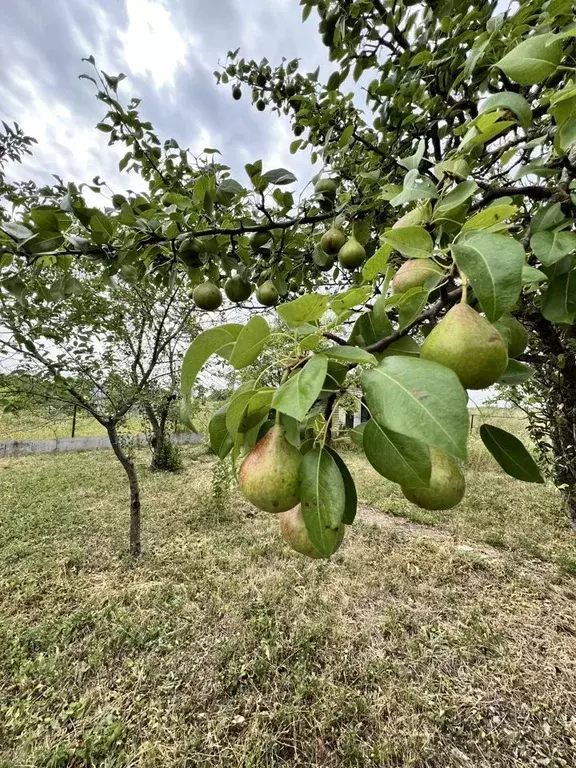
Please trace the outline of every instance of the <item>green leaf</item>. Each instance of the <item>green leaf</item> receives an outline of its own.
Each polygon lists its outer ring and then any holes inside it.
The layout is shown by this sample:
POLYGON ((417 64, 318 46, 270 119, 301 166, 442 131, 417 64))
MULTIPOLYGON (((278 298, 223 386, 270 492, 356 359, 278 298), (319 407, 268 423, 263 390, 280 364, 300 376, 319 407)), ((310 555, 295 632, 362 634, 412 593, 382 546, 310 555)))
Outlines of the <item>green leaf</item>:
POLYGON ((564 257, 576 251, 576 233, 561 231, 538 231, 532 237, 530 241, 530 245, 534 254, 539 261, 546 266, 550 266, 564 257))
POLYGON ((302 421, 320 394, 327 373, 328 359, 322 355, 313 355, 302 370, 291 376, 277 391, 271 405, 278 411, 294 418, 298 421, 302 421))
POLYGON ((331 302, 331 307, 335 314, 337 315, 346 310, 351 309, 356 306, 362 305, 372 296, 372 286, 362 286, 364 287, 353 288, 343 292, 334 297, 331 302))
POLYGON ((556 323, 573 323, 576 318, 576 268, 551 280, 543 296, 542 313, 547 320, 556 323))
POLYGON ((440 200, 436 204, 434 208, 434 220, 440 218, 439 214, 443 214, 460 206, 472 197, 478 189, 478 185, 473 181, 467 180, 460 183, 451 191, 440 200))
POLYGON ((353 443, 358 447, 363 450, 363 436, 366 426, 367 422, 362 422, 355 427, 349 430, 348 434, 353 443))
POLYGON ((235 438, 239 433, 243 434, 256 427, 266 418, 270 410, 275 390, 271 388, 254 389, 250 388, 243 391, 237 391, 234 395, 228 406, 226 414, 226 428, 231 437, 235 438))
POLYGON ((545 282, 549 279, 544 273, 533 267, 525 265, 522 270, 522 284, 524 285, 539 282, 545 282))
POLYGON ((391 246, 385 243, 365 263, 362 269, 362 275, 365 280, 371 281, 383 273, 388 263, 390 254, 392 250, 391 246))
POLYGON ((337 146, 341 149, 348 145, 350 141, 354 132, 354 125, 350 123, 343 131, 341 135, 337 146))
POLYGON ((338 541, 338 528, 343 519, 346 503, 346 496, 344 480, 336 462, 327 450, 314 447, 303 456, 300 467, 301 501, 302 514, 312 544, 324 557, 330 557, 338 541))
POLYGON ((217 410, 212 417, 209 423, 209 427, 210 445, 212 450, 220 459, 224 459, 232 449, 233 442, 226 428, 226 416, 227 406, 217 410))
POLYGON ((342 522, 346 525, 352 525, 356 516, 357 508, 357 493, 354 481, 348 468, 341 456, 329 446, 325 446, 325 450, 329 453, 334 460, 340 472, 344 483, 345 497, 345 504, 342 522))
POLYGON ((429 485, 431 470, 430 452, 428 446, 422 442, 401 434, 385 429, 375 419, 371 419, 366 426, 363 437, 365 453, 370 463, 378 473, 395 483, 412 488, 425 487, 429 485))
POLYGON ((327 310, 330 296, 317 294, 305 294, 297 299, 281 305, 277 308, 277 313, 286 324, 292 327, 296 328, 305 324, 314 322, 320 319, 327 310))
POLYGON ((519 44, 507 54, 496 64, 512 81, 525 86, 533 85, 541 82, 554 73, 562 58, 563 50, 561 41, 553 33, 531 36, 519 44))
POLYGON ((398 164, 405 168, 409 171, 413 170, 417 170, 420 163, 424 156, 425 150, 425 141, 422 139, 420 139, 416 151, 413 155, 403 158, 398 159, 398 164))
POLYGON ((285 169, 282 168, 269 171, 263 174, 262 178, 271 183, 277 185, 286 185, 297 181, 297 177, 291 172, 285 169))
POLYGON ((256 315, 250 319, 248 323, 242 329, 239 334, 229 359, 230 364, 236 369, 242 369, 253 363, 261 353, 267 342, 270 335, 270 330, 268 325, 263 317, 256 315))
POLYGON ((350 344, 363 347, 371 345, 393 333, 393 326, 387 314, 387 308, 385 296, 379 296, 372 309, 359 315, 355 323, 349 338, 350 344))
POLYGON ((410 226, 387 230, 381 237, 383 241, 407 258, 429 258, 433 250, 433 242, 431 236, 424 228, 417 226, 410 226))
POLYGON ((430 446, 440 448, 450 455, 466 460, 467 451, 468 424, 467 395, 454 372, 439 364, 418 358, 396 355, 384 358, 377 368, 365 371, 362 376, 362 387, 372 416, 379 424, 387 429, 424 442, 430 446))
POLYGON ((376 364, 377 360, 372 354, 356 346, 347 346, 338 345, 322 350, 322 354, 333 360, 357 364, 376 364))
POLYGON ((518 438, 502 429, 484 423, 480 428, 481 439, 488 450, 507 474, 519 480, 535 483, 545 483, 542 475, 535 461, 518 438))
POLYGON ((517 117, 520 124, 524 127, 528 127, 532 120, 532 111, 529 103, 522 95, 508 91, 501 91, 490 96, 483 102, 479 110, 480 114, 503 108, 513 112, 517 117))
POLYGON ((465 274, 470 281, 475 294, 488 320, 494 322, 516 305, 521 289, 522 269, 524 265, 525 255, 521 244, 510 236, 487 233, 477 233, 452 245, 452 251, 459 270, 465 274))
POLYGON ((229 324, 205 330, 193 340, 184 357, 182 365, 180 390, 183 396, 189 397, 199 372, 208 359, 214 354, 219 353, 224 349, 235 342, 243 326, 238 324, 229 324))
POLYGON ((499 380, 499 383, 505 384, 513 386, 520 384, 532 378, 535 372, 533 368, 521 362, 514 359, 509 359, 507 368, 499 380))
POLYGON ((399 311, 399 330, 401 331, 411 325, 421 313, 428 301, 429 292, 423 288, 415 287, 402 294, 397 304, 399 311))
POLYGON ((512 205, 503 204, 491 206, 484 210, 476 214, 466 221, 463 226, 461 232, 483 229, 488 229, 514 216, 518 211, 517 207, 512 205))
POLYGON ((415 357, 419 357, 420 353, 420 348, 417 342, 411 336, 405 336, 390 344, 381 356, 386 357, 395 355, 399 355, 415 357))

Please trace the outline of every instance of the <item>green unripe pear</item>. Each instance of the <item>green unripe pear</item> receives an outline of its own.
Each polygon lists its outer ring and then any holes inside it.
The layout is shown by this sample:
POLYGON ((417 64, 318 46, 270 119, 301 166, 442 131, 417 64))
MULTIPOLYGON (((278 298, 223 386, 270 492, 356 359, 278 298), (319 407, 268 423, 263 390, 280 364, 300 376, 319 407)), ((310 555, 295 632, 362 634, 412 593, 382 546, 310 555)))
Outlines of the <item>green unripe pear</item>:
POLYGON ((272 307, 278 302, 279 296, 277 289, 272 281, 268 280, 257 288, 256 297, 259 303, 263 305, 263 306, 272 307))
MULTIPOLYGON (((322 559, 326 557, 319 552, 314 546, 310 538, 305 524, 300 504, 292 509, 281 513, 279 517, 280 529, 282 535, 292 549, 299 553, 314 559, 322 559)), ((340 547, 344 538, 345 528, 345 524, 340 524, 337 530, 334 531, 334 545, 331 554, 334 554, 340 547)))
POLYGON ((326 254, 337 255, 342 248, 346 243, 346 237, 340 229, 333 227, 323 234, 320 243, 322 249, 326 254))
POLYGON ((241 492, 253 505, 262 510, 273 513, 284 512, 296 506, 299 502, 300 487, 299 482, 300 452, 286 440, 284 427, 275 424, 256 444, 244 460, 240 469, 238 480, 241 492))
POLYGON ((253 251, 255 252, 268 243, 271 238, 270 232, 263 231, 265 232, 256 232, 251 236, 250 241, 250 245, 253 251))
POLYGON ((508 347, 508 354, 509 358, 516 358, 522 354, 527 348, 529 339, 528 331, 517 319, 510 314, 504 314, 494 325, 507 343, 508 347))
POLYGON ((304 127, 300 124, 295 124, 293 128, 294 133, 297 137, 301 136, 304 131, 304 127))
POLYGON ((203 250, 203 243, 197 238, 192 237, 184 240, 180 243, 178 250, 178 256, 188 267, 195 268, 199 267, 201 264, 200 255, 203 250))
POLYGON ((267 78, 265 74, 261 72, 257 75, 256 79, 256 83, 259 87, 263 87, 265 86, 267 82, 267 78))
POLYGON ((261 99, 256 102, 256 107, 258 111, 264 111, 266 107, 266 102, 263 100, 261 99))
POLYGON ((441 364, 453 370, 465 389, 482 389, 490 386, 496 382, 504 372, 508 363, 507 345, 500 333, 487 320, 466 304, 460 303, 451 309, 429 334, 421 347, 421 357, 441 364))
POLYGON ((250 296, 252 292, 252 284, 244 280, 238 275, 234 275, 225 282, 224 290, 229 300, 236 303, 246 301, 250 296))
POLYGON ((338 253, 338 259, 340 264, 344 269, 353 270, 360 266, 364 261, 366 257, 366 252, 364 248, 356 239, 352 237, 342 247, 338 253))
POLYGON ((219 289, 214 283, 208 281, 196 287, 193 292, 193 301, 199 309, 210 311, 216 310, 222 303, 222 295, 219 289))
POLYGON ((235 86, 232 90, 232 95, 234 100, 240 100, 242 96, 242 92, 240 87, 239 86, 235 86))
POLYGON ((335 199, 337 190, 337 184, 333 179, 325 178, 319 180, 315 185, 314 190, 317 195, 322 195, 326 198, 332 201, 335 199))
POLYGON ((431 476, 429 485, 425 488, 409 488, 402 486, 401 489, 405 497, 411 502, 424 509, 431 510, 442 510, 454 508, 463 498, 465 491, 465 479, 459 465, 455 459, 439 449, 430 448, 431 464, 431 476))
POLYGON ((392 289, 394 294, 402 294, 415 287, 424 287, 430 279, 429 287, 433 282, 432 278, 436 277, 438 282, 444 273, 443 269, 431 259, 411 259, 402 264, 392 281, 392 289))

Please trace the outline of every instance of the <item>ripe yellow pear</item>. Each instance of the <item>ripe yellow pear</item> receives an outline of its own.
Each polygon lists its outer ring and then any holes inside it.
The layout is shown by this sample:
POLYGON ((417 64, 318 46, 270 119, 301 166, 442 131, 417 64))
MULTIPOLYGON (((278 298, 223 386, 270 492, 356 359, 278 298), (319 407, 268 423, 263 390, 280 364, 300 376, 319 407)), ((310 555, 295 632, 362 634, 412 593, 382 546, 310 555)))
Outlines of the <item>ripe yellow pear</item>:
POLYGON ((511 358, 516 358, 522 354, 526 349, 529 341, 528 331, 515 317, 510 314, 504 314, 494 325, 503 337, 508 345, 508 356, 511 358))
POLYGON ((453 370, 465 389, 482 389, 490 386, 496 382, 504 372, 508 363, 507 345, 500 333, 487 320, 466 304, 460 303, 451 309, 426 338, 421 349, 421 357, 441 364, 453 370))
POLYGON ((449 509, 457 505, 463 498, 465 491, 465 479, 459 465, 455 459, 439 449, 430 448, 431 460, 431 476, 429 486, 425 488, 409 488, 402 486, 401 489, 405 497, 411 502, 422 508, 429 510, 442 510, 449 509))
MULTIPOLYGON (((314 546, 310 538, 305 524, 300 504, 292 509, 281 513, 279 517, 281 534, 292 549, 299 553, 314 559, 322 559, 326 557, 319 552, 314 546)), ((337 551, 341 545, 344 537, 345 529, 345 525, 342 523, 334 533, 334 546, 331 554, 337 551)))
POLYGON ((242 493, 253 505, 262 510, 273 513, 283 512, 293 508, 299 503, 299 470, 301 458, 300 452, 286 440, 284 427, 275 424, 258 442, 243 461, 238 478, 239 486, 242 493))
POLYGON ((411 259, 402 264, 392 281, 392 289, 394 294, 402 294, 415 287, 424 287, 429 279, 431 283, 433 282, 430 278, 436 277, 438 283, 445 271, 438 264, 430 259, 411 259))

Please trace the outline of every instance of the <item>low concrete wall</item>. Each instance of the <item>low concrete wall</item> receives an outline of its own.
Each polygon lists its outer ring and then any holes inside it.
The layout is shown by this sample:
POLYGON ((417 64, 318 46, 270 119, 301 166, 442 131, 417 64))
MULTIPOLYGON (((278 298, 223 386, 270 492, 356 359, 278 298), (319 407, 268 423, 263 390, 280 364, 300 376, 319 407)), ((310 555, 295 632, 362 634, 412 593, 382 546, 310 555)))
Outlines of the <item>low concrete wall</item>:
MULTIPOLYGON (((74 437, 34 440, 24 440, 0 441, 0 457, 16 456, 30 454, 41 453, 87 451, 101 449, 112 449, 108 437, 74 437)), ((170 436, 173 442, 179 444, 200 444, 203 440, 202 435, 193 433, 178 433, 170 436)), ((145 446, 147 442, 144 434, 130 436, 133 443, 138 446, 145 446)))

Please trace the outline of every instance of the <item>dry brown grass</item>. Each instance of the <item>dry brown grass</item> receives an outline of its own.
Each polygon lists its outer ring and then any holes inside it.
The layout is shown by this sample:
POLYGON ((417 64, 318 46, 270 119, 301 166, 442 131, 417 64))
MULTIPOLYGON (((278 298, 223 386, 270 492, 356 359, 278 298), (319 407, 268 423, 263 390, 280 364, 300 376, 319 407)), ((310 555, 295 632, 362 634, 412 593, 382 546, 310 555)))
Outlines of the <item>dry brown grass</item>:
MULTIPOLYGON (((576 741, 576 581, 557 559, 576 555, 556 494, 549 488, 525 487, 503 477, 496 469, 468 471, 471 494, 459 510, 430 519, 440 536, 429 537, 424 529, 379 524, 378 512, 367 513, 349 530, 342 550, 329 562, 311 562, 290 551, 280 539, 274 517, 252 511, 235 495, 220 509, 211 502, 212 461, 188 451, 186 472, 181 476, 145 475, 144 482, 145 554, 136 566, 125 557, 126 491, 121 473, 108 453, 30 457, 4 462, 0 468, 0 601, 0 766, 92 766, 154 768, 168 766, 232 766, 256 768, 283 766, 476 767, 575 766, 576 741), (495 530, 506 546, 494 553, 485 545, 495 530)), ((415 520, 406 502, 355 455, 353 462, 363 502, 415 520)))

